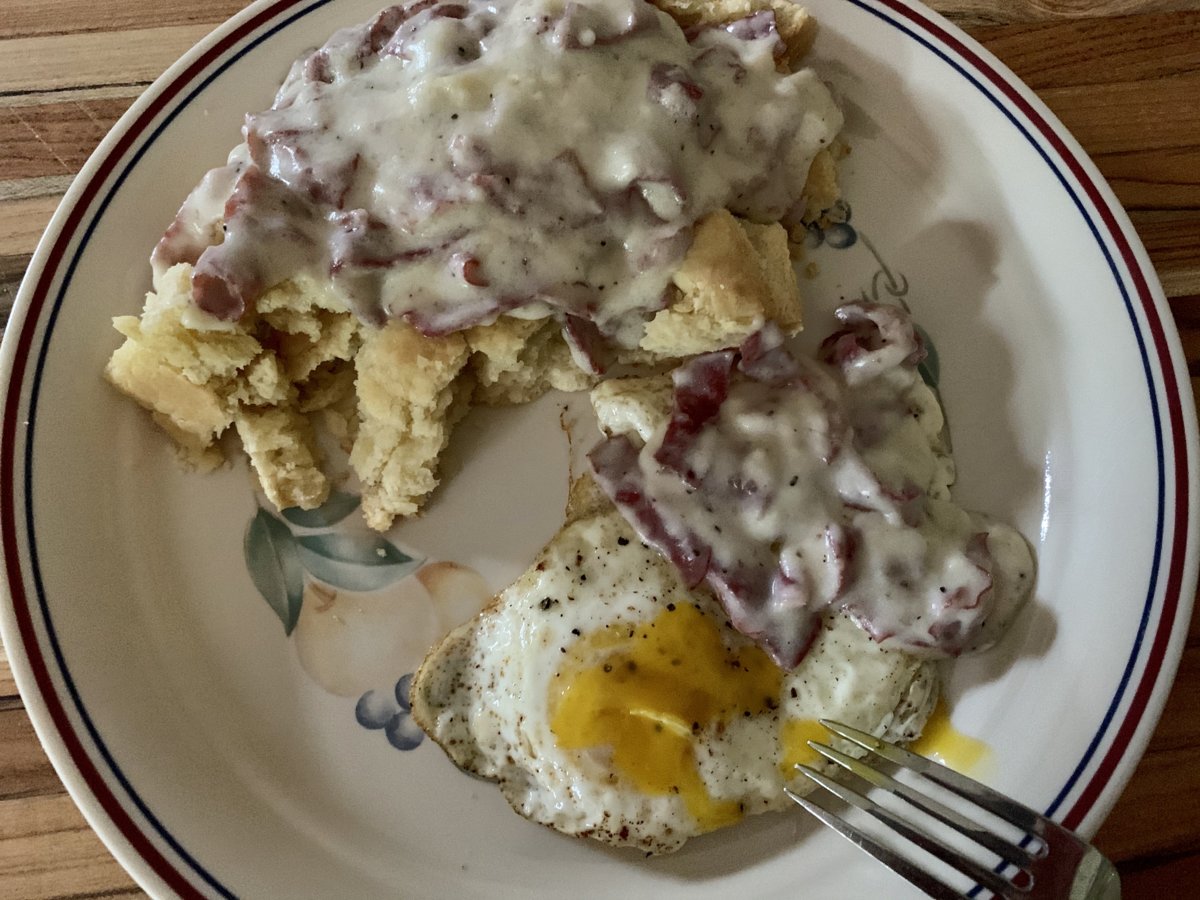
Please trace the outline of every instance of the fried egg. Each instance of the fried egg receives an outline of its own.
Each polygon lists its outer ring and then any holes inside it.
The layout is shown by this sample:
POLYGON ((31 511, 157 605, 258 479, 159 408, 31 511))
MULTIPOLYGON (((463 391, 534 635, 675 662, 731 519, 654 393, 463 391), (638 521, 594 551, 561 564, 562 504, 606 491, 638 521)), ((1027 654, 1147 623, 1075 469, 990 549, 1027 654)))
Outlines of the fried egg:
MULTIPOLYGON (((731 627, 718 603, 704 590, 688 590, 670 564, 642 542, 586 476, 574 485, 566 523, 531 567, 474 620, 459 628, 429 654, 414 680, 411 705, 416 720, 462 770, 495 782, 516 813, 562 832, 656 853, 674 851, 690 837, 730 825, 749 815, 789 807, 783 786, 807 790, 807 781, 794 779, 795 763, 817 761, 805 741, 822 735, 819 718, 833 718, 894 740, 915 739, 937 700, 937 674, 933 663, 875 644, 862 629, 841 614, 828 616, 812 649, 794 671, 784 672, 756 645, 731 627)), ((662 384, 640 380, 608 383, 595 399, 606 427, 649 426, 661 413, 662 384)))

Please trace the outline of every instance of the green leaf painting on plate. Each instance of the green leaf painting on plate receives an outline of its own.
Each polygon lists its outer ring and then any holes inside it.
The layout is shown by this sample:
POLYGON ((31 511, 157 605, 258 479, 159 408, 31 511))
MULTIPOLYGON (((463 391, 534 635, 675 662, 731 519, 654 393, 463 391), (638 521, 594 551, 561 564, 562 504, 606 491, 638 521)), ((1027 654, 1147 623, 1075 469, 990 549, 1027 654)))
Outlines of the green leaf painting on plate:
POLYGON ((320 528, 332 526, 346 517, 359 506, 359 499, 356 495, 334 490, 325 502, 315 509, 307 510, 296 507, 291 507, 280 510, 283 517, 292 524, 304 528, 320 528))
POLYGON ((334 491, 323 505, 313 510, 283 509, 278 516, 260 506, 248 527, 244 544, 245 561, 255 587, 279 617, 288 636, 296 626, 304 599, 305 579, 310 577, 337 589, 359 592, 379 590, 415 572, 426 560, 406 554, 381 535, 354 531, 343 533, 332 528, 360 505, 358 495, 334 491), (291 527, 313 529, 314 533, 296 535, 291 527))
POLYGON ((314 577, 332 586, 351 591, 370 591, 377 590, 415 571, 422 562, 407 555, 381 536, 360 534, 350 535, 329 532, 297 538, 299 556, 305 569, 314 577))
MULTIPOLYGON (((407 554, 383 536, 339 524, 361 505, 359 496, 334 490, 323 505, 313 510, 286 508, 277 512, 259 506, 248 525, 244 539, 244 559, 253 584, 283 624, 286 635, 296 641, 301 666, 319 685, 336 694, 342 691, 329 685, 330 672, 345 674, 348 659, 360 660, 356 650, 363 648, 372 653, 371 640, 357 648, 343 640, 321 645, 323 630, 301 624, 301 612, 304 602, 315 603, 313 623, 332 618, 328 613, 341 591, 367 593, 381 590, 417 572, 426 559, 407 554)), ((394 692, 369 689, 360 695, 355 710, 356 721, 365 728, 382 731, 390 745, 400 750, 413 750, 422 743, 424 733, 412 718, 408 698, 411 670, 396 681, 394 692)), ((391 600, 403 602, 403 590, 391 600)), ((336 629, 345 632, 344 621, 336 629)))
POLYGON ((290 635, 299 617, 304 592, 304 571, 299 556, 296 540, 286 525, 260 507, 247 529, 244 541, 244 556, 250 576, 255 586, 282 622, 286 633, 290 635))

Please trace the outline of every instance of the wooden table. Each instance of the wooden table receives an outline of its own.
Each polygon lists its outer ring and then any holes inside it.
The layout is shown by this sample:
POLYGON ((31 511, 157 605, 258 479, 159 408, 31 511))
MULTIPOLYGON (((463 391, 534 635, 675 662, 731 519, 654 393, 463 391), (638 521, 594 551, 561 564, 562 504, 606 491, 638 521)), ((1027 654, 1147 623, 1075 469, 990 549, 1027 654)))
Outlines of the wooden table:
MULTIPOLYGON (((1013 69, 1049 104, 1098 164, 1128 211, 1156 266, 1182 336, 1196 392, 1200 374, 1200 0, 936 0, 930 4, 961 24, 1013 69)), ((64 190, 105 132, 147 84, 212 27, 245 5, 243 0, 1 0, 0 5, 0 315, 6 317, 36 242, 64 190)), ((1194 616, 1178 677, 1146 756, 1098 838, 1099 847, 1119 864, 1127 896, 1168 899, 1200 895, 1200 618, 1194 616)), ((38 744, 4 659, 0 654, 0 898, 64 898, 141 896, 140 892, 90 830, 63 789, 38 744)))

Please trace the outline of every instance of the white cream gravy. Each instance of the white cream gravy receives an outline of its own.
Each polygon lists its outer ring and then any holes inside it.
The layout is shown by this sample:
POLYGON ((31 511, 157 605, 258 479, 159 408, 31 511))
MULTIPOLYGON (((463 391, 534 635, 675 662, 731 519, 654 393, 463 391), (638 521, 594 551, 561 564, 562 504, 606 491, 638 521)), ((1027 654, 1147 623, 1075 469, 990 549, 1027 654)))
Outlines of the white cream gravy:
POLYGON ((881 644, 921 655, 953 656, 991 644, 1033 588, 1033 558, 1016 529, 962 509, 949 499, 928 425, 942 423, 936 400, 920 379, 916 366, 923 353, 910 318, 899 307, 853 303, 837 311, 846 325, 822 347, 826 366, 790 355, 775 332, 760 332, 735 351, 700 356, 676 371, 673 416, 639 448, 628 436, 614 435, 590 455, 599 484, 645 540, 674 562, 689 585, 705 583, 717 594, 736 628, 759 641, 784 668, 793 669, 806 654, 825 610, 844 610, 881 644))
POLYGON ((244 144, 192 194, 153 255, 158 270, 180 261, 194 262, 193 295, 197 306, 221 320, 238 319, 261 291, 299 271, 330 275, 356 314, 374 324, 401 316, 431 335, 493 320, 502 313, 582 319, 619 344, 635 345, 647 316, 662 306, 671 275, 690 244, 690 228, 701 216, 723 207, 757 221, 774 221, 797 208, 812 158, 839 130, 842 118, 828 91, 811 71, 781 74, 775 65, 782 48, 770 11, 686 35, 670 17, 642 0, 421 0, 385 10, 369 23, 337 32, 325 45, 294 65, 270 110, 246 117, 244 144))

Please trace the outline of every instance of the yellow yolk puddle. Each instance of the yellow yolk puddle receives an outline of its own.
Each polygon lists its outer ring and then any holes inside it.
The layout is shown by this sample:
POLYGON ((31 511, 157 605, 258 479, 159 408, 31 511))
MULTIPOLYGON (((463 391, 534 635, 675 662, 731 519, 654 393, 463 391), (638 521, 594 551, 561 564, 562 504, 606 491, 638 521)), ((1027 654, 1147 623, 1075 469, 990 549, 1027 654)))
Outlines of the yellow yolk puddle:
POLYGON ((696 764, 696 741, 707 729, 720 727, 737 717, 766 713, 778 700, 783 672, 756 646, 728 651, 716 623, 691 604, 670 605, 650 623, 637 626, 615 624, 577 642, 562 670, 551 698, 551 729, 563 749, 610 748, 613 769, 646 794, 679 794, 703 831, 712 830, 739 820, 741 813, 738 802, 717 800, 710 796, 696 764))
POLYGON ((806 744, 810 740, 828 744, 830 733, 815 719, 789 719, 782 723, 780 734, 781 758, 780 767, 786 778, 792 778, 799 774, 795 770, 795 765, 802 764, 812 766, 824 759, 806 744))
POLYGON ((991 749, 986 743, 957 731, 951 724, 949 712, 943 699, 939 699, 918 740, 908 746, 911 751, 934 760, 963 774, 972 774, 991 759, 991 749))

